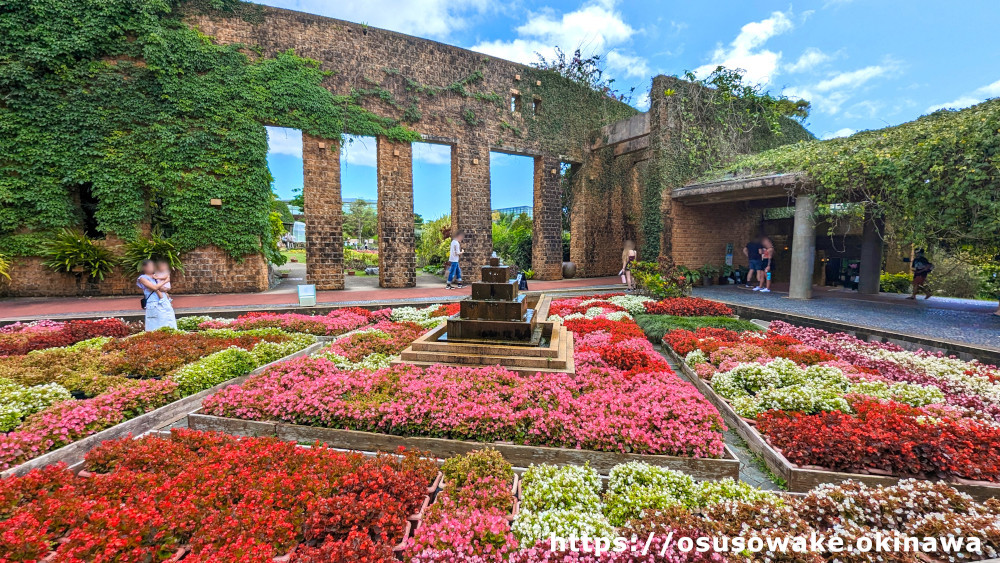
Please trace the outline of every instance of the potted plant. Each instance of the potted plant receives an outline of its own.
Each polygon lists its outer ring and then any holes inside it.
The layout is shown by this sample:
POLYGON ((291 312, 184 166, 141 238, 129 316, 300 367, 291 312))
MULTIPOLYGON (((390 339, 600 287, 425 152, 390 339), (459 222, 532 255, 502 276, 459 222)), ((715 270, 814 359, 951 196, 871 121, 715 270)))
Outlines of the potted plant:
POLYGON ((89 281, 103 281, 105 277, 113 271, 117 262, 116 256, 110 249, 88 238, 83 232, 69 229, 64 229, 53 237, 43 248, 44 265, 58 272, 73 273, 77 279, 78 291, 83 291, 85 283, 89 281))
POLYGON ((704 286, 708 286, 712 284, 719 273, 719 268, 711 264, 704 264, 699 270, 702 276, 702 281, 704 286))
POLYGON ((676 268, 678 274, 684 277, 687 282, 690 286, 696 285, 702 280, 702 274, 699 270, 686 267, 681 265, 676 268))

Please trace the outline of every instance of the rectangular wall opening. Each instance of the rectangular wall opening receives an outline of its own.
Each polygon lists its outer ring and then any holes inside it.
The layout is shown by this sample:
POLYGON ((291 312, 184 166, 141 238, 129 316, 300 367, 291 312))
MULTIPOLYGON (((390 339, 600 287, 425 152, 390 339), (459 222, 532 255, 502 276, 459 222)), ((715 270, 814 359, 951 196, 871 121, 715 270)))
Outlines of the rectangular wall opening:
POLYGON ((343 221, 342 225, 344 250, 345 289, 378 286, 378 276, 375 269, 378 265, 377 168, 377 146, 375 137, 345 135, 341 148, 341 192, 343 207, 343 221))
POLYGON ((282 277, 280 285, 296 285, 306 283, 306 268, 307 258, 305 236, 303 189, 304 183, 302 131, 296 129, 277 127, 266 127, 268 142, 267 162, 272 178, 271 186, 273 195, 272 211, 279 215, 284 230, 277 244, 284 263, 278 266, 282 277))
POLYGON ((440 276, 444 275, 448 259, 448 235, 450 237, 452 193, 452 145, 418 142, 412 144, 413 158, 413 186, 417 285, 441 283, 440 276))
POLYGON ((493 251, 505 262, 532 275, 532 244, 534 207, 535 157, 497 152, 490 152, 491 203, 493 251))

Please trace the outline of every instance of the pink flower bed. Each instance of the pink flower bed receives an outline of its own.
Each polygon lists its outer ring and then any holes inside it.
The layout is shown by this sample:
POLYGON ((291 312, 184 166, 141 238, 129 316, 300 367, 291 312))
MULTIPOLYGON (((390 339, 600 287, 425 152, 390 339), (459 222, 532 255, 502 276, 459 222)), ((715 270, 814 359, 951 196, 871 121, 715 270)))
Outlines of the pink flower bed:
POLYGON ((176 383, 169 380, 142 380, 133 386, 118 388, 91 399, 80 401, 66 401, 28 417, 16 431, 0 435, 0 470, 4 470, 60 447, 130 419, 176 400, 179 396, 176 383))
POLYGON ((203 405, 206 414, 251 420, 274 420, 288 423, 388 433, 486 441, 501 440, 530 445, 580 448, 596 450, 717 458, 724 450, 721 432, 725 427, 718 412, 692 385, 678 378, 630 319, 617 322, 600 319, 577 323, 576 376, 554 373, 523 375, 499 367, 481 368, 395 366, 378 370, 342 371, 325 357, 306 358, 285 362, 237 386, 230 387, 206 399, 203 405))
POLYGON ((264 328, 278 328, 293 332, 307 333, 322 336, 329 336, 343 334, 372 322, 374 318, 382 318, 379 311, 373 312, 360 308, 352 307, 332 311, 326 315, 309 315, 293 313, 249 313, 231 321, 219 320, 206 321, 198 325, 198 329, 226 328, 241 330, 264 328))

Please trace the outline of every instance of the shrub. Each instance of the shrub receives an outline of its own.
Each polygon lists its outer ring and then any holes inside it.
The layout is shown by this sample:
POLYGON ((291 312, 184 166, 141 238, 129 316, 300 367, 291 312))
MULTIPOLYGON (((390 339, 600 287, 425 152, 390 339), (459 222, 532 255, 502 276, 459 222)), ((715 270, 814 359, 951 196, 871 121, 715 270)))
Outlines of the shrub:
POLYGON ((45 244, 42 253, 44 260, 44 265, 58 272, 73 273, 78 270, 95 280, 101 281, 113 271, 117 261, 113 252, 108 248, 90 239, 82 232, 68 229, 64 229, 45 244))
POLYGON ((909 293, 911 286, 912 276, 905 273, 896 273, 892 274, 883 272, 880 276, 880 291, 887 293, 909 293))
POLYGON ((125 252, 121 260, 122 266, 125 272, 134 277, 140 273, 143 261, 148 260, 162 261, 167 262, 172 270, 183 271, 183 263, 181 259, 179 250, 170 239, 162 237, 155 229, 148 237, 142 236, 125 243, 125 252))

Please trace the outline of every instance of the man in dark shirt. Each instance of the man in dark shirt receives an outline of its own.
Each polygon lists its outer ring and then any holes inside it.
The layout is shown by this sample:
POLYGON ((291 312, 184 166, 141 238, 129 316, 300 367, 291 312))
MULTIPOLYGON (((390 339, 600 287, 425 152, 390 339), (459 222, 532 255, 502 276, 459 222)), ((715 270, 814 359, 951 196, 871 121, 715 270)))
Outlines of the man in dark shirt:
POLYGON ((912 264, 913 273, 912 294, 906 299, 914 300, 918 292, 923 291, 925 294, 925 299, 929 299, 932 295, 932 291, 926 285, 926 280, 928 275, 935 267, 926 257, 923 249, 917 249, 912 264))
POLYGON ((758 282, 762 281, 763 271, 763 262, 761 254, 762 245, 759 238, 755 238, 748 242, 743 251, 747 257, 749 262, 749 269, 746 281, 746 288, 756 287, 758 282))

